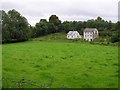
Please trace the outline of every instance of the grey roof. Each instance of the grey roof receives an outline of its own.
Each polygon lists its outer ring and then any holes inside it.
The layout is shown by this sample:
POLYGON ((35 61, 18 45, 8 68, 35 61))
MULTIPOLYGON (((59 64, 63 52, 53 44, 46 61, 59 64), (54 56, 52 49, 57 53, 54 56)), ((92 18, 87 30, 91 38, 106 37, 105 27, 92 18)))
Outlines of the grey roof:
POLYGON ((69 31, 68 34, 70 35, 75 34, 79 34, 78 31, 69 31))
POLYGON ((95 28, 87 28, 83 31, 86 32, 88 32, 99 31, 95 28))

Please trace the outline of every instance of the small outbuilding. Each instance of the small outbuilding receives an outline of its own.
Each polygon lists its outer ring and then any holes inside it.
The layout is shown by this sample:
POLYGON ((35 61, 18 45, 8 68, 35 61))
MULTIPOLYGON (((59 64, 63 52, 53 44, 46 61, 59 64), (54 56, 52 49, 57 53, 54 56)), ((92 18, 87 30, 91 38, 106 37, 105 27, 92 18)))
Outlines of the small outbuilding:
POLYGON ((79 35, 78 31, 69 31, 67 34, 67 39, 73 39, 82 38, 80 34, 79 35))
POLYGON ((94 39, 99 37, 99 34, 97 29, 95 28, 86 28, 83 33, 83 39, 89 41, 93 41, 94 39))

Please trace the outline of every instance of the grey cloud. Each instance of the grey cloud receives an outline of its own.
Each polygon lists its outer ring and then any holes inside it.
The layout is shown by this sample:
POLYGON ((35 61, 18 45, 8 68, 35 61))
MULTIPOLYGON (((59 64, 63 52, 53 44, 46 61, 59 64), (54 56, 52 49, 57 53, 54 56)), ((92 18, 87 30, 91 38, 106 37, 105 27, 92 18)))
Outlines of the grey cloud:
POLYGON ((120 2, 119 0, 118 7, 118 19, 120 22, 120 2))
POLYGON ((8 10, 14 8, 17 10, 24 16, 28 19, 29 23, 33 25, 37 22, 40 20, 38 19, 44 18, 48 19, 50 16, 50 15, 54 14, 58 15, 60 19, 64 21, 67 20, 84 20, 93 19, 97 17, 98 16, 100 16, 106 19, 107 20, 117 21, 118 14, 117 5, 118 0, 86 0, 25 0, 24 2, 19 0, 4 0, 2 3, 2 7, 4 10, 8 10))
POLYGON ((23 6, 18 3, 16 4, 17 3, 7 2, 2 2, 2 6, 1 4, 3 10, 18 9, 21 9, 21 7, 25 8, 23 6))

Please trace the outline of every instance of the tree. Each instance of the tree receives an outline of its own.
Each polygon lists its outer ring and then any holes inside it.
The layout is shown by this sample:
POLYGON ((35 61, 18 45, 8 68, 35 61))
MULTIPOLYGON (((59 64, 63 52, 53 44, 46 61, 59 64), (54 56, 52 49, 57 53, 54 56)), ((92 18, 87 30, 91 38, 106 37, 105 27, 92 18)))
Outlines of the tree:
POLYGON ((24 41, 29 39, 30 37, 29 25, 27 19, 20 14, 20 13, 13 9, 13 10, 8 11, 8 13, 6 13, 6 12, 2 10, 1 13, 2 11, 2 41, 5 42, 20 41, 24 41))
POLYGON ((55 15, 51 15, 49 19, 49 21, 48 23, 46 19, 40 19, 40 20, 37 24, 36 22, 35 29, 36 37, 37 37, 45 35, 52 33, 55 33, 60 31, 61 29, 61 22, 57 16, 55 15))
POLYGON ((111 41, 112 43, 119 42, 120 40, 119 36, 117 35, 119 34, 116 34, 111 37, 111 41))
POLYGON ((20 13, 13 9, 14 10, 10 10, 8 13, 8 16, 10 20, 9 25, 10 28, 8 29, 10 30, 12 35, 11 34, 12 39, 14 39, 18 41, 21 41, 28 40, 30 36, 29 35, 29 28, 28 24, 29 26, 27 19, 20 14, 20 13))
POLYGON ((73 30, 72 23, 73 22, 70 22, 66 21, 62 23, 62 30, 66 33, 72 30, 73 30))
POLYGON ((1 25, 2 23, 2 41, 6 42, 11 40, 12 39, 11 36, 11 31, 9 30, 10 28, 10 23, 9 25, 10 20, 6 12, 2 10, 1 12, 2 14, 1 25))
POLYGON ((53 33, 57 32, 55 30, 56 28, 54 24, 49 22, 48 22, 47 26, 48 24, 48 34, 53 33))
POLYGON ((36 36, 36 31, 35 27, 34 27, 30 25, 29 28, 31 38, 37 37, 36 36))
POLYGON ((36 33, 36 37, 41 36, 48 34, 49 30, 48 32, 49 28, 48 30, 48 23, 46 19, 41 19, 38 24, 37 22, 35 26, 36 33))
POLYGON ((57 16, 55 15, 51 15, 49 19, 49 23, 53 24, 55 28, 53 28, 54 30, 54 32, 57 32, 61 30, 59 29, 61 26, 61 22, 57 16))

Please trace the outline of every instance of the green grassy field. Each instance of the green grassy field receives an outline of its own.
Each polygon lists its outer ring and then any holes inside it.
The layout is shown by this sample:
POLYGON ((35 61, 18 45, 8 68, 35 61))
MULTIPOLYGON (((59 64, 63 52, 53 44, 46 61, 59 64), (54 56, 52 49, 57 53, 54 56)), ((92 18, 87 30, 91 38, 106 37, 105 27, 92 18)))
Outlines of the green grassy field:
POLYGON ((113 46, 93 45, 88 43, 78 42, 80 43, 70 42, 61 42, 43 41, 39 39, 35 39, 32 41, 25 42, 19 43, 9 44, 5 44, 2 46, 3 50, 3 70, 3 88, 15 88, 45 88, 75 88, 117 88, 118 86, 118 50, 117 46, 113 46))
POLYGON ((2 45, 0 43, 0 90, 2 87, 2 45))

